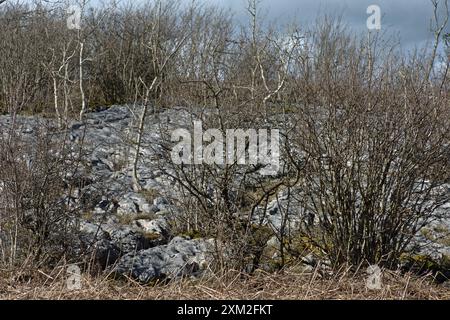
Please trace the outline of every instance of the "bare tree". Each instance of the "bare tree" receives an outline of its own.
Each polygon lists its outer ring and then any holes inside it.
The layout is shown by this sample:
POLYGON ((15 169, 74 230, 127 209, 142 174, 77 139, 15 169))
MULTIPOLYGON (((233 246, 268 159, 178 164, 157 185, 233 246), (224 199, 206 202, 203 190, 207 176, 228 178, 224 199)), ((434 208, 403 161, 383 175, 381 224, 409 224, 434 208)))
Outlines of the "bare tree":
POLYGON ((442 4, 444 10, 440 10, 441 0, 431 0, 432 5, 433 9, 433 14, 432 29, 434 36, 434 42, 428 67, 426 75, 426 80, 429 81, 435 64, 438 49, 441 42, 441 38, 446 27, 448 23, 450 15, 448 0, 444 0, 443 5, 442 4), (444 16, 442 18, 439 16, 440 12, 444 12, 444 16))
POLYGON ((161 42, 163 41, 161 31, 162 5, 160 1, 157 5, 155 21, 150 32, 150 37, 146 46, 151 53, 152 58, 151 65, 154 72, 154 77, 150 84, 146 84, 140 76, 139 80, 144 88, 144 93, 143 108, 139 120, 136 145, 136 151, 133 162, 133 172, 132 176, 133 182, 133 188, 137 191, 141 190, 141 187, 138 176, 138 166, 143 134, 144 134, 145 124, 149 106, 151 94, 154 94, 156 89, 160 84, 162 80, 162 77, 168 64, 178 52, 187 38, 187 34, 180 38, 173 44, 172 48, 163 48, 161 42))

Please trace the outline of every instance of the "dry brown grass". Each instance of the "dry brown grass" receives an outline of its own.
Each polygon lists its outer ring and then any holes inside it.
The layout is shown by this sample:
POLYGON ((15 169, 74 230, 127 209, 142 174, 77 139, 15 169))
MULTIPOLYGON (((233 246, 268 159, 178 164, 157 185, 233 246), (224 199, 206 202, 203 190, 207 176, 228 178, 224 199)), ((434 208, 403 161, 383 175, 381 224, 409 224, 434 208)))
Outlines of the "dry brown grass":
POLYGON ((352 274, 344 271, 332 276, 321 276, 319 272, 301 273, 289 270, 275 274, 260 272, 250 276, 230 271, 220 276, 210 275, 200 279, 187 279, 144 286, 128 280, 115 280, 110 277, 100 277, 82 276, 82 289, 77 291, 70 291, 66 288, 64 268, 58 268, 48 275, 41 271, 33 274, 22 275, 18 277, 9 272, 3 271, 0 278, 0 299, 112 299, 139 300, 143 299, 156 300, 182 299, 193 300, 206 299, 235 300, 246 299, 250 300, 257 299, 309 300, 332 299, 340 300, 367 299, 375 300, 384 299, 396 299, 400 300, 423 299, 439 300, 450 299, 450 288, 440 285, 432 284, 430 277, 415 277, 411 275, 403 275, 398 272, 384 271, 383 276, 383 285, 381 290, 368 290, 365 285, 366 277, 364 273, 352 274))

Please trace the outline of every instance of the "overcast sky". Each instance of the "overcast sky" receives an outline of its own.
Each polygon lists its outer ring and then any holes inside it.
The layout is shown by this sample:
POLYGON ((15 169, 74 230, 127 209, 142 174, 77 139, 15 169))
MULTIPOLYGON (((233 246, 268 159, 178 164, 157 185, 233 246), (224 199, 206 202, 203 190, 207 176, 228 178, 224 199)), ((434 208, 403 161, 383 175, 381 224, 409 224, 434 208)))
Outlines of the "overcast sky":
MULTIPOLYGON (((269 20, 286 21, 294 19, 301 23, 311 23, 319 14, 324 13, 341 14, 344 20, 350 27, 360 31, 367 31, 366 22, 369 16, 366 12, 369 5, 377 5, 381 8, 382 18, 382 29, 387 32, 396 34, 401 38, 402 44, 405 48, 411 48, 417 45, 422 45, 431 38, 430 27, 430 20, 432 16, 432 8, 430 0, 316 0, 262 0, 263 11, 269 20)), ((231 8, 236 14, 237 19, 241 21, 245 21, 247 0, 203 0, 204 3, 217 4, 226 8, 231 8)), ((450 28, 447 27, 447 32, 450 32, 450 28)))
MULTIPOLYGON (((330 14, 341 15, 345 23, 354 30, 361 32, 367 32, 366 22, 368 18, 367 9, 369 5, 377 5, 381 8, 382 20, 382 32, 399 37, 403 48, 412 49, 416 46, 422 46, 432 39, 432 34, 430 30, 430 22, 433 14, 431 0, 260 0, 262 12, 269 21, 282 23, 294 20, 303 25, 314 22, 317 17, 324 14, 330 14)), ((177 0, 186 3, 194 1, 229 8, 235 13, 236 19, 242 23, 246 22, 248 18, 246 9, 248 0, 177 0)), ((155 0, 128 0, 142 3, 155 0)), ((444 11, 443 0, 438 0, 441 4, 441 15, 444 11)), ((105 0, 90 0, 94 3, 101 3, 105 0)), ((446 32, 450 32, 450 24, 446 27, 446 32)))

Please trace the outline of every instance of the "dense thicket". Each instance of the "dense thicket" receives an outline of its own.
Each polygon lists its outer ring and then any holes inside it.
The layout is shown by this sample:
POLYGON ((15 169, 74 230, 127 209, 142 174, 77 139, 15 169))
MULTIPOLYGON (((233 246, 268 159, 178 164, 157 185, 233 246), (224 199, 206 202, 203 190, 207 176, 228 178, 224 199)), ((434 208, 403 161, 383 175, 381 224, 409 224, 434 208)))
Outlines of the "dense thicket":
MULTIPOLYGON (((111 4, 83 11, 81 29, 69 30, 65 9, 3 3, 0 8, 0 113, 44 114, 57 118, 62 127, 72 117, 82 117, 85 111, 114 104, 134 103, 162 108, 177 106, 209 110, 203 115, 204 126, 219 128, 280 128, 283 133, 282 159, 284 164, 280 175, 269 182, 265 177, 255 181, 235 166, 222 167, 203 165, 186 167, 173 164, 168 157, 164 165, 171 168, 187 195, 183 202, 187 217, 185 228, 227 243, 227 256, 232 252, 241 265, 251 257, 257 268, 262 250, 268 240, 252 217, 282 190, 301 203, 299 214, 315 218, 314 223, 298 226, 296 231, 276 230, 281 252, 293 254, 295 241, 302 240, 305 247, 337 264, 384 263, 393 265, 418 231, 433 219, 433 214, 449 197, 440 193, 443 185, 450 182, 449 124, 450 118, 448 56, 425 49, 407 57, 394 43, 373 32, 361 36, 351 34, 338 19, 323 18, 312 28, 293 25, 271 26, 262 22, 256 1, 250 1, 248 6, 249 24, 239 26, 228 12, 202 5, 182 7, 174 0, 139 6, 130 4, 118 6, 111 4), (235 221, 236 213, 249 215, 246 221, 235 221), (217 191, 212 198, 208 195, 211 188, 217 191)), ((0 173, 0 181, 15 181, 18 177, 7 177, 0 173)), ((436 45, 442 42, 443 34, 437 32, 436 45)))

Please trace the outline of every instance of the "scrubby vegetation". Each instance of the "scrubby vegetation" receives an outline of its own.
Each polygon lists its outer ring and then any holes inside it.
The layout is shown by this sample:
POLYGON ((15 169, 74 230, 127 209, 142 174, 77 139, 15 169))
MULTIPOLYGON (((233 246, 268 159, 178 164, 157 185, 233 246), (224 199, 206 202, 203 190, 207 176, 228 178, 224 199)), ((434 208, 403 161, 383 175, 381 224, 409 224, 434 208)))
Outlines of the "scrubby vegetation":
MULTIPOLYGON (((74 261, 91 252, 77 249, 80 221, 90 221, 89 203, 101 200, 101 192, 92 198, 74 192, 89 183, 79 176, 85 153, 82 138, 76 148, 68 141, 73 120, 83 123, 86 113, 114 105, 134 105, 136 113, 126 138, 132 151, 129 159, 120 159, 111 166, 115 172, 128 168, 133 178, 133 189, 151 203, 161 196, 161 191, 143 186, 138 166, 146 166, 164 173, 179 195, 173 202, 182 211, 171 223, 172 233, 190 238, 213 239, 214 259, 210 268, 222 274, 234 269, 249 276, 248 283, 258 283, 261 271, 274 272, 289 270, 300 263, 312 265, 313 270, 360 270, 375 264, 391 270, 425 261, 419 269, 421 274, 431 271, 442 275, 442 266, 424 268, 429 260, 414 257, 414 238, 425 232, 433 221, 450 217, 447 205, 450 201, 450 103, 449 88, 450 46, 441 26, 445 21, 435 20, 435 48, 446 47, 446 53, 421 47, 407 56, 394 41, 374 32, 356 36, 337 18, 321 17, 313 27, 291 25, 273 26, 263 20, 257 1, 248 1, 248 25, 238 25, 229 12, 201 4, 182 6, 175 1, 157 1, 143 5, 112 2, 95 8, 82 1, 81 29, 68 29, 65 6, 38 3, 33 5, 8 1, 0 5, 0 110, 10 120, 9 126, 0 128, 0 264, 2 269, 28 268, 49 270, 66 261, 74 261), (171 157, 169 120, 161 119, 158 133, 161 137, 156 163, 142 157, 147 118, 173 108, 181 108, 208 128, 228 129, 275 128, 281 131, 280 170, 276 176, 259 175, 259 166, 176 164, 171 157), (54 123, 36 134, 34 148, 24 147, 17 118, 25 115, 54 123), (267 222, 275 207, 280 218, 279 223, 267 222)), ((307 293, 292 292, 291 298, 323 297, 304 282, 299 284, 307 293)), ((127 225, 154 215, 139 212, 134 216, 121 216, 119 223, 127 225)), ((222 289, 199 284, 194 289, 203 297, 214 291, 221 296, 222 289)), ((271 283, 288 283, 293 275, 267 276, 271 283)), ((408 289, 393 294, 384 292, 382 297, 406 298, 408 289)), ((156 241, 160 235, 149 230, 143 237, 156 241)), ((335 297, 332 290, 323 290, 324 297, 335 297)), ((338 290, 343 280, 336 278, 338 290)))

